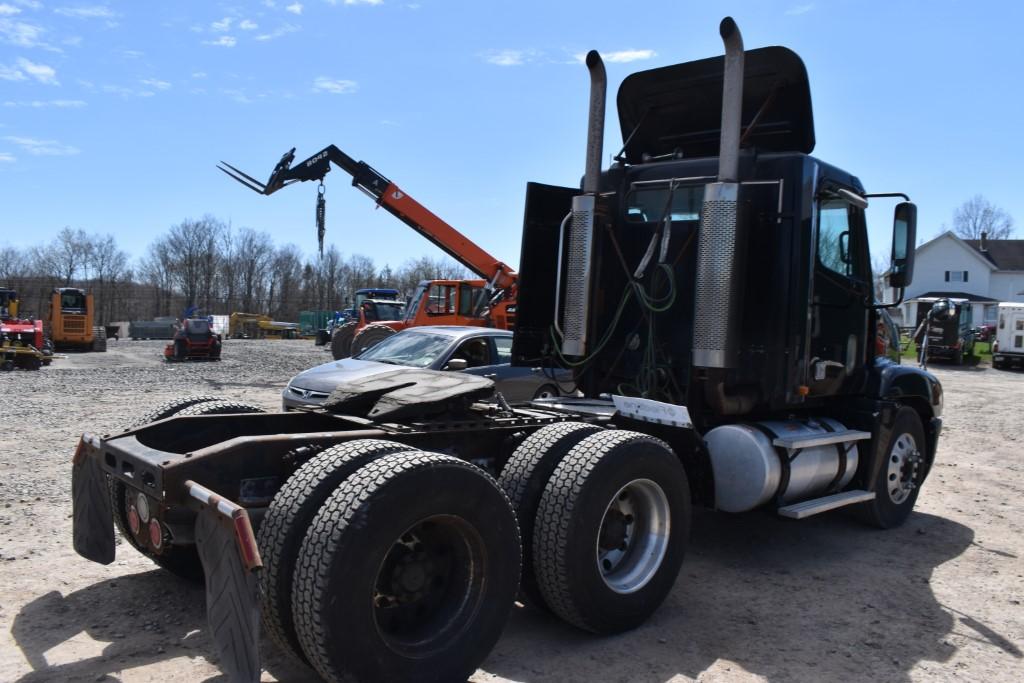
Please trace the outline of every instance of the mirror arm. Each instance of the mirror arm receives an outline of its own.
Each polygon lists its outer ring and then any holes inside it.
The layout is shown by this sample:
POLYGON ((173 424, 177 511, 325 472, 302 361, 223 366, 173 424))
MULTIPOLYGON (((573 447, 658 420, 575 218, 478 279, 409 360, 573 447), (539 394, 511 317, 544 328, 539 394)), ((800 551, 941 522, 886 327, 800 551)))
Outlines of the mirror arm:
POLYGON ((905 293, 905 288, 899 288, 899 294, 895 302, 877 304, 870 301, 865 302, 868 307, 874 310, 878 310, 896 307, 900 305, 903 301, 905 293))

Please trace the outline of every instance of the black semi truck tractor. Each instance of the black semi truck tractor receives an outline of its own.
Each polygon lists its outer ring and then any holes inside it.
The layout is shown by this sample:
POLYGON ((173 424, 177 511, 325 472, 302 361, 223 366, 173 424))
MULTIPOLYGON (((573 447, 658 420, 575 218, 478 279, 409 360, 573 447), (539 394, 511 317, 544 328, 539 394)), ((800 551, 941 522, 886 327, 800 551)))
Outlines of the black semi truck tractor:
MULTIPOLYGON (((82 556, 100 563, 113 562, 115 525, 131 545, 171 571, 205 578, 211 634, 223 669, 231 680, 258 680, 260 629, 328 680, 429 681, 466 680, 494 645, 517 598, 589 632, 612 635, 638 626, 658 608, 678 578, 695 503, 732 514, 765 508, 794 521, 845 506, 874 527, 897 527, 909 516, 933 462, 941 427, 942 389, 934 376, 875 354, 880 305, 873 298, 865 209, 873 200, 895 204, 889 282, 901 295, 913 274, 916 209, 901 193, 868 194, 857 176, 812 156, 815 139, 807 74, 799 56, 781 46, 744 51, 737 25, 727 17, 720 26, 726 55, 632 74, 616 96, 624 146, 608 169, 601 169, 606 79, 599 54, 587 55, 591 95, 585 172, 580 189, 530 184, 527 190, 513 363, 540 368, 573 368, 577 395, 509 406, 486 379, 451 373, 402 370, 339 386, 322 409, 270 414, 200 396, 166 404, 121 434, 83 436, 74 456, 74 546, 82 556)), ((310 179, 301 164, 275 170, 273 180, 310 179)))

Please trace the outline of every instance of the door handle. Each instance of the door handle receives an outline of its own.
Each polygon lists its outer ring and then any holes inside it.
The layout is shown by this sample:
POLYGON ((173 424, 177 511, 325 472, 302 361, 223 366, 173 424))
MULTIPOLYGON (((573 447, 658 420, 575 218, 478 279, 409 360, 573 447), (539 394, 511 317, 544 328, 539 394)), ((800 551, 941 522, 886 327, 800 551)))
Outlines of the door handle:
POLYGON ((492 379, 496 377, 497 377, 497 373, 490 373, 482 375, 485 378, 492 379))

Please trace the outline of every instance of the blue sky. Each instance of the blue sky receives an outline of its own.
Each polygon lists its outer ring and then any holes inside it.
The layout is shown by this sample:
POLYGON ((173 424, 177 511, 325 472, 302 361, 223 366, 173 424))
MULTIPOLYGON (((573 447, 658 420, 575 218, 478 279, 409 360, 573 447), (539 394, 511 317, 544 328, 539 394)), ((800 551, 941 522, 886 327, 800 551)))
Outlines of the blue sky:
MULTIPOLYGON (((1021 181, 1024 49, 1018 35, 1024 16, 1021 3, 804 1, 782 2, 486 2, 427 0, 283 0, 243 2, 98 2, 67 0, 0 0, 0 245, 28 246, 45 241, 65 226, 114 235, 133 256, 141 256, 151 239, 179 221, 205 214, 270 233, 278 244, 290 242, 311 253, 315 249, 314 186, 307 183, 264 198, 247 191, 214 169, 221 158, 263 179, 283 152, 295 145, 300 159, 332 142, 375 168, 501 259, 517 264, 525 182, 577 185, 583 167, 588 81, 577 55, 596 47, 608 61, 609 97, 605 160, 621 146, 613 105, 617 85, 630 72, 720 54, 717 23, 727 13, 737 20, 748 48, 780 44, 802 55, 810 75, 819 156, 858 175, 869 191, 905 191, 919 204, 919 234, 931 238, 962 201, 979 192, 1024 223, 1021 181)), ((328 243, 393 264, 437 250, 349 186, 348 177, 337 171, 328 176, 328 243)), ((891 206, 871 209, 873 254, 887 250, 891 206)))

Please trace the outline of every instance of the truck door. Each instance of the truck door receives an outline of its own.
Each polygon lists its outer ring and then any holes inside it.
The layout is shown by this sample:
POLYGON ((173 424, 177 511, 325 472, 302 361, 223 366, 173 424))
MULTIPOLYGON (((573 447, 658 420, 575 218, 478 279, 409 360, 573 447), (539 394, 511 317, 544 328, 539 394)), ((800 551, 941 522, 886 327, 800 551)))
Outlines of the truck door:
POLYGON ((815 227, 815 259, 809 360, 807 373, 811 396, 821 396, 853 391, 869 355, 865 346, 868 340, 868 303, 871 297, 871 275, 866 236, 866 226, 863 210, 851 204, 839 195, 827 191, 818 197, 815 227))

